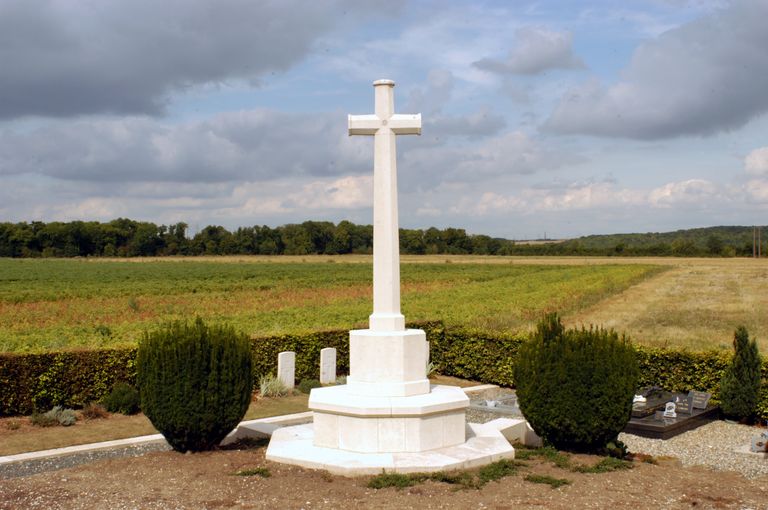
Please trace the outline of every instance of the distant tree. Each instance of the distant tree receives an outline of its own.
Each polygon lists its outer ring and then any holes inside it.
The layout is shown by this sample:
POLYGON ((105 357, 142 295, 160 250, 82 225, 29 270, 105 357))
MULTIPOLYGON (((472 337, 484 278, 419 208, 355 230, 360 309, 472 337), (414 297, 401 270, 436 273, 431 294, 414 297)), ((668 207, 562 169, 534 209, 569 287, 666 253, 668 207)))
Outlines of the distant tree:
POLYGON ((282 227, 281 232, 281 236, 284 247, 284 253, 288 255, 306 255, 314 252, 314 246, 310 234, 303 225, 290 224, 282 227))
POLYGON ((400 248, 402 253, 420 255, 425 253, 426 247, 423 236, 423 232, 420 230, 400 229, 400 248))
POLYGON ((712 234, 708 236, 706 241, 707 249, 710 255, 721 256, 723 251, 724 247, 723 239, 716 235, 712 234))

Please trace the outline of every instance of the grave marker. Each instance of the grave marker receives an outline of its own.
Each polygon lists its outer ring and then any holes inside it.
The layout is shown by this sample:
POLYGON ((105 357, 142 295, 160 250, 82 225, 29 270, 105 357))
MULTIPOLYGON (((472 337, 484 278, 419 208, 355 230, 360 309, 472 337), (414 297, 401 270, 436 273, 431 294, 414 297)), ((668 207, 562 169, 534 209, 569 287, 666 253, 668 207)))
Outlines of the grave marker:
POLYGON ((690 390, 688 396, 692 398, 692 407, 696 409, 706 409, 709 401, 712 396, 711 393, 693 390, 690 390))
POLYGON ((325 348, 321 350, 320 357, 320 384, 331 384, 336 382, 336 348, 325 348))
POLYGON ((285 351, 278 354, 278 373, 277 378, 283 382, 288 389, 293 389, 295 385, 295 352, 289 351, 285 351))

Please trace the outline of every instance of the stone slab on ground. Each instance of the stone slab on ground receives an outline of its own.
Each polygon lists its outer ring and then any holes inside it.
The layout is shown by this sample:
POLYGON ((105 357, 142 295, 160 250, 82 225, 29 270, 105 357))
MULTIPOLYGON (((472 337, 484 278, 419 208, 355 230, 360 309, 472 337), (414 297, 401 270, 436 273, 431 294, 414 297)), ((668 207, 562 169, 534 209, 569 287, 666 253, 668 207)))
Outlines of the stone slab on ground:
POLYGON ((467 469, 487 464, 505 458, 514 459, 514 449, 499 431, 494 428, 476 424, 468 424, 466 428, 466 442, 459 445, 420 452, 374 453, 360 453, 330 448, 318 447, 313 444, 314 431, 311 424, 275 429, 266 454, 267 460, 301 466, 306 468, 327 470, 331 473, 346 476, 354 476, 378 474, 383 471, 400 473, 433 472, 445 470, 467 469))

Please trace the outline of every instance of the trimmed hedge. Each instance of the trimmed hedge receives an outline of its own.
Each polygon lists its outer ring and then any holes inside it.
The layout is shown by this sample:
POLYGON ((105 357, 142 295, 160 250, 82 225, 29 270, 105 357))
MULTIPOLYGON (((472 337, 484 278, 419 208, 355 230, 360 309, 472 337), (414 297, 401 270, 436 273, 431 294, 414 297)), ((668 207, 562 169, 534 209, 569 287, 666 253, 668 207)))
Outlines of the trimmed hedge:
MULTIPOLYGON (((29 414, 36 409, 46 410, 56 405, 80 407, 89 402, 101 399, 118 380, 136 384, 135 348, 125 348, 31 354, 0 354, 0 416, 29 414)), ((456 328, 447 330, 441 322, 410 323, 409 326, 426 330, 431 350, 431 359, 438 373, 514 388, 513 368, 516 355, 520 346, 529 336, 524 334, 506 334, 456 328)), ((713 400, 717 401, 720 380, 732 357, 731 351, 696 352, 636 346, 640 373, 640 385, 657 385, 673 391, 701 390, 713 393, 713 400)), ((276 373, 278 351, 292 350, 296 352, 296 380, 319 378, 320 348, 336 347, 339 374, 348 373, 348 330, 336 330, 301 334, 279 335, 252 339, 254 380, 267 373, 276 373)), ((763 384, 757 413, 759 418, 768 420, 768 359, 764 355, 762 365, 763 384)))

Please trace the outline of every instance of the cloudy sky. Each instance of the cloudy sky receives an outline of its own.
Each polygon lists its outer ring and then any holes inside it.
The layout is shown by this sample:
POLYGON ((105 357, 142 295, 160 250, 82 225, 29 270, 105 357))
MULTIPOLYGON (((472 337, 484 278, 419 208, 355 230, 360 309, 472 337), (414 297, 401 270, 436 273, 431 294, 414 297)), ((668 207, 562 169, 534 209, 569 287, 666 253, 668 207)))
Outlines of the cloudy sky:
POLYGON ((0 0, 0 221, 109 220, 120 216, 163 223, 186 221, 194 230, 206 225, 278 225, 310 219, 372 223, 372 139, 346 136, 346 114, 373 113, 373 79, 395 79, 396 111, 423 114, 423 136, 397 137, 401 227, 453 226, 506 238, 569 237, 597 233, 663 231, 700 226, 766 224, 768 209, 768 0, 487 1, 129 0, 0 0))

